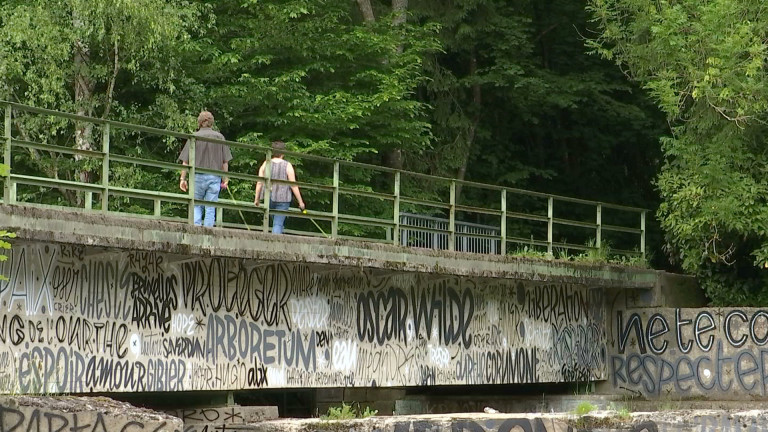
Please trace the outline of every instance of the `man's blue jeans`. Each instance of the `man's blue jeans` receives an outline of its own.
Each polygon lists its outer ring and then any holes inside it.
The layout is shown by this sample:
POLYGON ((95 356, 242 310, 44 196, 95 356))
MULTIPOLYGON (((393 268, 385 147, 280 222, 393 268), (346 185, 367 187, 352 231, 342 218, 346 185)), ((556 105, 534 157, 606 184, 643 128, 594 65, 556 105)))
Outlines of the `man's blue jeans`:
MULTIPOLYGON (((194 194, 195 200, 203 200, 216 202, 221 188, 221 177, 210 174, 195 174, 195 192, 194 194)), ((216 208, 211 206, 195 205, 194 210, 194 221, 195 225, 203 225, 207 227, 213 227, 215 222, 216 208), (203 219, 203 207, 205 210, 205 216, 203 219)))
MULTIPOLYGON (((282 234, 284 230, 285 221, 287 217, 286 215, 276 214, 272 215, 273 223, 272 234, 282 234)), ((283 210, 288 210, 290 206, 290 202, 278 202, 270 201, 270 209, 283 210)))

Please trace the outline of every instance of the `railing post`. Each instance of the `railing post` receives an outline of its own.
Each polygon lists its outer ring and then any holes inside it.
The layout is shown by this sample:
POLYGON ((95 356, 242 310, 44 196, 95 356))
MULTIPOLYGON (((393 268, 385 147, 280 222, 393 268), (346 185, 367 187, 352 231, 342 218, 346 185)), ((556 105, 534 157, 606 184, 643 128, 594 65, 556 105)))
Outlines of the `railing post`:
POLYGON ((595 247, 600 250, 602 239, 601 240, 602 233, 602 204, 597 204, 596 219, 596 232, 595 247))
POLYGON ((500 233, 501 235, 500 254, 505 256, 506 252, 507 222, 507 190, 502 188, 501 195, 501 229, 500 233))
POLYGON ((161 216, 161 209, 162 211, 161 201, 159 198, 155 198, 154 201, 153 207, 154 213, 154 217, 159 219, 161 216))
POLYGON ((194 136, 189 139, 189 162, 188 183, 187 181, 189 201, 188 216, 188 220, 190 224, 194 224, 195 196, 195 190, 196 186, 195 177, 195 155, 196 139, 194 136))
POLYGON ((455 251, 455 217, 456 195, 456 181, 451 179, 450 192, 450 198, 449 221, 449 225, 448 250, 455 251))
POLYGON ((640 228, 641 232, 640 245, 640 250, 642 258, 645 259, 646 257, 646 219, 646 212, 644 209, 641 213, 641 224, 640 228))
POLYGON ((400 188, 401 172, 397 170, 394 175, 394 186, 393 217, 393 222, 394 224, 392 238, 394 244, 398 245, 401 243, 400 234, 400 188))
POLYGON ((269 231, 270 202, 271 198, 271 177, 272 165, 271 161, 272 157, 272 151, 267 149, 266 154, 265 171, 264 175, 265 179, 264 181, 263 196, 264 207, 263 226, 263 232, 268 233, 269 231))
POLYGON ((101 208, 101 212, 107 212, 109 203, 109 179, 110 157, 110 123, 104 123, 102 131, 102 153, 103 155, 101 181, 102 185, 101 208))
POLYGON ((93 206, 93 192, 91 191, 85 191, 84 209, 88 210, 92 210, 93 206))
MULTIPOLYGON (((4 129, 5 133, 4 152, 3 162, 10 171, 11 167, 11 159, 12 137, 12 108, 9 103, 5 108, 5 116, 4 129)), ((10 172, 8 178, 4 181, 3 202, 6 204, 10 204, 13 200, 11 190, 12 179, 11 179, 10 172)))
POLYGON ((331 232, 331 238, 335 239, 338 235, 339 207, 340 167, 339 161, 334 161, 333 170, 333 191, 332 214, 333 216, 331 232))
POLYGON ((554 210, 553 212, 554 199, 550 196, 548 199, 548 203, 547 216, 548 220, 547 237, 547 250, 549 256, 553 256, 553 216, 554 210))

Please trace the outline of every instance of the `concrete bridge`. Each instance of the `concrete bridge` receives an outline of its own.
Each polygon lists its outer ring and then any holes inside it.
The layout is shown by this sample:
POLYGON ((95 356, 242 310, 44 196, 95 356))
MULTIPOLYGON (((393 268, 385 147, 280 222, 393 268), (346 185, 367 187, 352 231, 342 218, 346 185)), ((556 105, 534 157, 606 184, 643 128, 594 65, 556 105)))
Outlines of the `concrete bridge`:
MULTIPOLYGON (((4 201, 0 208, 0 227, 18 233, 6 262, 0 262, 0 273, 10 280, 0 282, 0 392, 17 394, 105 393, 128 398, 135 394, 215 394, 231 401, 233 392, 257 389, 317 389, 312 403, 322 411, 322 402, 369 401, 383 413, 393 412, 393 402, 410 388, 588 382, 606 380, 610 321, 617 293, 632 293, 631 298, 657 297, 668 281, 664 273, 638 268, 507 256, 508 243, 526 243, 546 250, 597 247, 609 232, 629 233, 640 245, 626 254, 644 255, 645 210, 529 192, 531 199, 543 199, 545 215, 507 206, 508 194, 528 192, 463 182, 464 190, 481 186, 499 193, 498 205, 482 209, 458 203, 455 194, 457 180, 449 180, 449 198, 441 202, 421 200, 400 192, 399 178, 414 173, 394 172, 394 191, 388 195, 371 191, 368 195, 393 203, 391 218, 378 219, 345 211, 342 196, 367 194, 339 184, 342 161, 333 161, 333 186, 313 185, 332 194, 330 211, 314 213, 316 218, 329 223, 328 237, 268 235, 268 211, 231 198, 215 204, 222 210, 257 212, 263 223, 256 232, 220 216, 218 229, 194 227, 187 218, 168 216, 164 202, 195 206, 192 195, 125 188, 112 180, 110 164, 119 162, 174 168, 173 164, 148 161, 110 153, 110 130, 118 128, 188 139, 189 135, 59 113, 6 103, 6 163, 12 162, 14 151, 43 150, 98 158, 102 164, 99 182, 67 181, 37 173, 13 173, 4 183, 4 201), (76 122, 91 121, 103 130, 103 149, 85 152, 14 137, 15 121, 26 115, 56 116, 76 122), (43 206, 33 202, 18 188, 31 186, 84 192, 81 208, 43 206), (401 201, 443 209, 448 224, 442 229, 402 225, 401 201), (417 228, 446 235, 445 250, 407 247, 402 232, 417 228), (462 232, 456 227, 463 214, 486 214, 500 221, 496 233, 462 232), (558 224, 594 232, 596 242, 589 246, 554 241, 558 224), (493 255, 457 252, 461 236, 496 241, 493 255), (154 210, 147 216, 116 206, 113 195, 151 200, 154 210), (361 223, 386 229, 387 235, 354 239, 344 235, 344 224, 361 223), (591 207, 592 221, 555 214, 556 201, 591 207), (609 208, 638 216, 639 228, 604 223, 609 208), (531 232, 513 233, 517 219, 543 224, 544 239, 533 239, 531 232)), ((231 178, 251 182, 257 177, 232 171, 231 178)), ((160 396, 158 405, 182 401, 160 396)), ((372 168, 349 162, 354 168, 372 168)))
POLYGON ((19 235, 0 271, 10 279, 0 283, 0 385, 6 393, 224 392, 248 389, 325 388, 401 388, 425 386, 576 382, 606 379, 606 296, 613 290, 651 291, 659 282, 658 271, 418 249, 356 241, 281 236, 230 229, 215 230, 164 222, 19 206, 0 206, 0 221, 19 235))

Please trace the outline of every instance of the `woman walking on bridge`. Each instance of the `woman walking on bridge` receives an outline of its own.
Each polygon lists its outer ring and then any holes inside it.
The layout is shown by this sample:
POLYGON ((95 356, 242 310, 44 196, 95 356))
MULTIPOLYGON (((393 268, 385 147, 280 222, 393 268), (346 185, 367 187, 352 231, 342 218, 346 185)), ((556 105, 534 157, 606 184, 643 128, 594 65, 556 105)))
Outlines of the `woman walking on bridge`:
MULTIPOLYGON (((292 200, 291 191, 297 199, 300 209, 304 210, 305 206, 298 186, 285 184, 281 182, 272 182, 270 190, 270 197, 269 208, 274 210, 285 211, 289 209, 292 200)), ((282 141, 272 141, 271 179, 295 182, 296 178, 294 168, 290 162, 284 160, 284 153, 287 145, 282 141)), ((287 216, 284 214, 272 214, 273 226, 272 232, 275 234, 282 234, 284 230, 284 226, 287 216)), ((263 182, 257 182, 256 187, 254 205, 259 206, 260 201, 263 197, 263 182)), ((267 162, 265 161, 260 167, 258 175, 261 177, 265 176, 267 162)))

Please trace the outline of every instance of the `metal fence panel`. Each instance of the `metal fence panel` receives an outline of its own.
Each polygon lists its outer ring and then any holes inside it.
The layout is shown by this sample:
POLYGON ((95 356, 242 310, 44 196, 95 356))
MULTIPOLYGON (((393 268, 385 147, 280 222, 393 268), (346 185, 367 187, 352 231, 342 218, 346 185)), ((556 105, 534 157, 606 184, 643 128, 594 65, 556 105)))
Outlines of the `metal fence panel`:
MULTIPOLYGON (((448 229, 449 223, 448 219, 408 213, 402 213, 400 217, 401 231, 400 244, 404 246, 442 250, 448 250, 448 229), (443 232, 434 232, 438 230, 443 232)), ((500 228, 494 226, 477 224, 456 221, 455 225, 456 231, 456 251, 486 254, 498 254, 500 250, 500 228), (498 239, 483 237, 492 236, 499 237, 498 239)))

